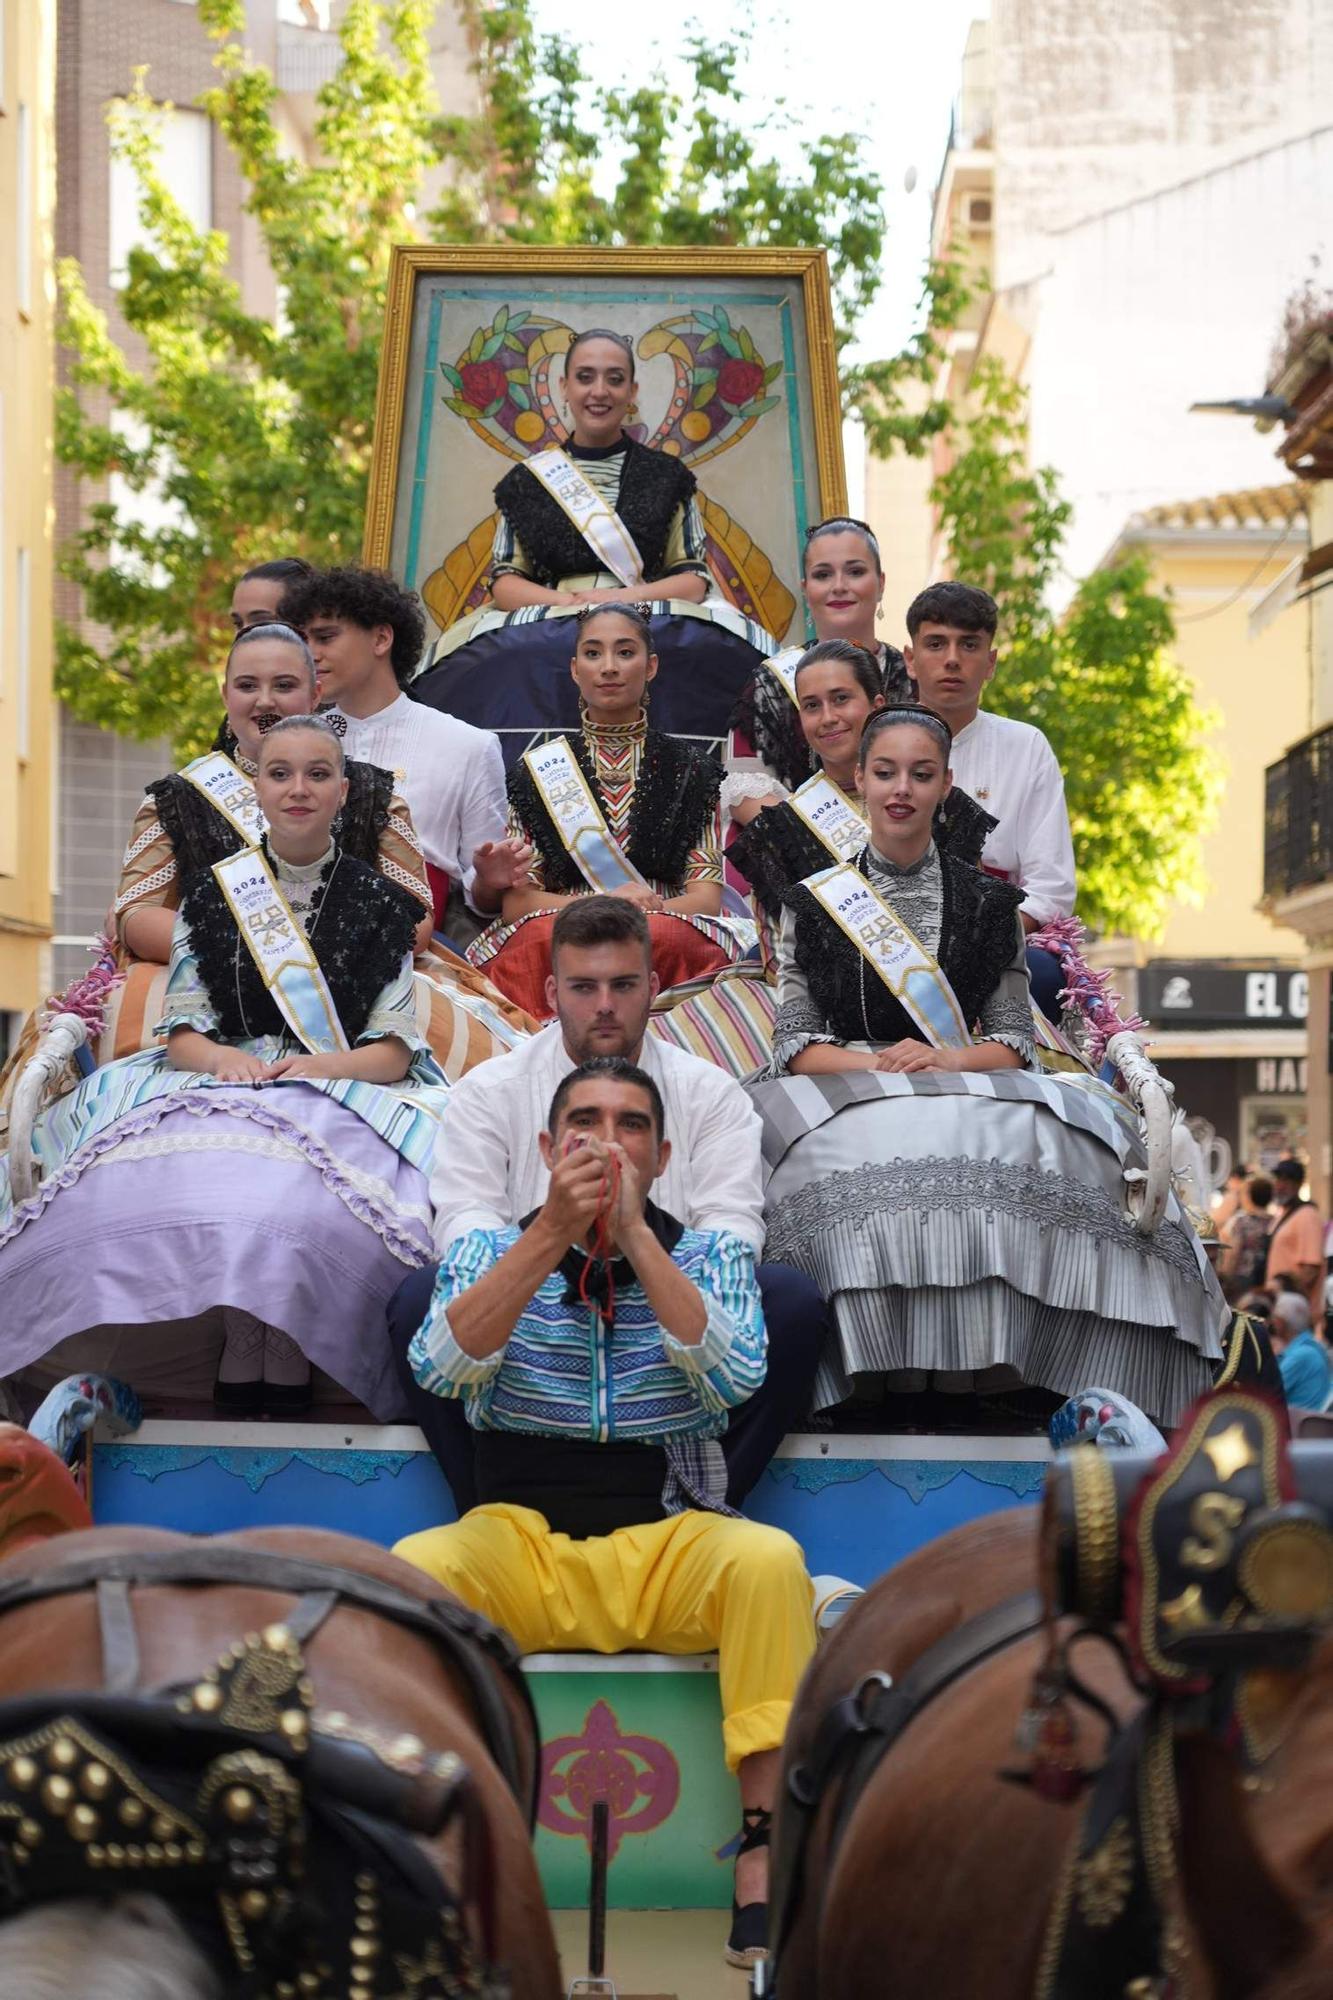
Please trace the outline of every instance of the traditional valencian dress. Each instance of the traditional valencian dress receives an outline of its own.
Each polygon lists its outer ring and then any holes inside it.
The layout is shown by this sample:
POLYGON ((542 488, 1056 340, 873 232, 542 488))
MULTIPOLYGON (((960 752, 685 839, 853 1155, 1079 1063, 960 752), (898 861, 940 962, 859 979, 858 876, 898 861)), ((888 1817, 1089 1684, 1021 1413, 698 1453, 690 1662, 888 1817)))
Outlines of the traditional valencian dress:
POLYGON ((773 1068, 750 1089, 765 1126, 767 1256, 808 1271, 832 1305, 838 1340, 822 1361, 814 1404, 822 1410, 879 1388, 995 1389, 1029 1383, 1066 1396, 1093 1382, 1121 1393, 1167 1425, 1208 1385, 1230 1315, 1202 1248, 1173 1196, 1156 1234, 1141 1236, 1126 1219, 1123 1172, 1146 1165, 1135 1115, 1117 1094, 1087 1074, 1044 1075, 1036 1068, 1018 891, 931 845, 920 862, 901 870, 867 845, 852 867, 878 899, 860 898, 874 923, 859 934, 856 899, 840 901, 841 923, 827 905, 856 886, 850 869, 797 884, 783 913, 773 1068), (1016 1048, 1025 1068, 992 1072, 791 1074, 791 1059, 812 1042, 869 1051, 908 1037, 956 1047, 975 1037, 1016 1048), (915 963, 913 1001, 897 998, 860 942, 887 911, 908 929, 917 953, 898 963, 894 982, 904 995, 903 964, 915 963))
MULTIPOLYGON (((258 836, 263 824, 254 792, 255 763, 240 751, 228 726, 223 723, 213 751, 148 786, 131 831, 112 913, 117 942, 124 951, 124 921, 132 912, 147 908, 179 909, 182 884, 258 836), (230 783, 222 760, 233 766, 230 783)), ((432 902, 421 847, 409 810, 396 791, 392 771, 349 758, 345 767, 349 794, 338 819, 337 836, 342 852, 373 867, 413 895, 429 910, 432 902)))
MULTIPOLYGON (((552 589, 580 591, 623 587, 626 600, 636 599, 636 583, 658 584, 670 576, 710 577, 694 476, 680 460, 624 436, 609 448, 564 445, 562 455, 614 523, 606 537, 591 522, 586 535, 527 464, 514 466, 494 490, 499 514, 492 556, 491 580, 510 573, 552 589)), ((415 697, 499 734, 510 767, 536 732, 577 723, 577 693, 569 673, 578 607, 538 604, 507 613, 488 607, 451 625, 435 646, 432 667, 412 686, 415 697)), ((650 620, 661 667, 654 693, 654 721, 663 731, 715 743, 723 737, 738 691, 775 646, 773 636, 710 589, 704 603, 660 599, 650 620)))
MULTIPOLYGON (((626 867, 666 899, 680 895, 691 883, 721 884, 718 765, 694 747, 649 727, 643 710, 630 724, 602 725, 585 718, 583 729, 527 754, 510 774, 510 832, 535 846, 527 887, 565 896, 615 887, 613 871, 626 867), (568 759, 585 782, 591 807, 616 850, 598 859, 599 842, 590 853, 580 833, 572 844, 588 858, 581 864, 549 801, 569 788, 568 759), (543 763, 561 757, 554 784, 543 763)), ((747 919, 663 912, 648 914, 654 965, 662 990, 713 976, 754 949, 755 929, 747 919)), ((533 1013, 550 1014, 545 994, 554 912, 534 912, 511 923, 492 926, 470 949, 468 957, 511 1001, 533 1013)), ((594 824, 586 801, 581 802, 590 829, 594 824)))
MULTIPOLYGON (((445 1087, 415 1020, 410 953, 421 904, 411 895, 333 845, 321 861, 300 868, 268 855, 269 876, 294 923, 288 944, 318 967, 302 989, 301 1036, 242 934, 215 869, 187 883, 175 927, 161 1035, 186 1026, 268 1061, 317 1045, 359 1047, 393 1035, 413 1053, 409 1073, 401 1084, 303 1078, 245 1087, 172 1067, 166 1051, 137 1054, 100 1069, 42 1114, 33 1137, 42 1177, 38 1193, 16 1208, 0 1166, 0 1377, 35 1366, 44 1380, 93 1364, 125 1375, 144 1393, 208 1397, 221 1329, 198 1318, 227 1308, 279 1329, 383 1422, 402 1415, 402 1403, 382 1333, 385 1305, 405 1274, 432 1259, 428 1178, 445 1087)), ((263 876, 258 876, 260 926, 273 913, 263 876)), ((225 866, 252 865, 249 851, 225 866)))
MULTIPOLYGON (((807 742, 800 726, 794 671, 809 648, 790 645, 766 660, 743 688, 731 715, 725 760, 727 774, 722 793, 724 814, 740 799, 793 792, 821 769, 820 761, 807 742)), ((888 704, 908 698, 913 688, 902 653, 881 642, 875 656, 882 688, 888 704)))
MULTIPOLYGON (((125 854, 111 920, 125 978, 112 995, 100 1051, 103 1060, 152 1046, 167 983, 167 969, 159 963, 134 959, 124 947, 126 917, 144 908, 179 909, 183 883, 259 839, 264 823, 253 785, 257 765, 242 752, 225 720, 210 752, 150 786, 136 816, 125 854)), ((427 952, 418 960, 417 1017, 435 1056, 451 1080, 487 1054, 511 1047, 536 1024, 506 1003, 453 952, 427 952)), ((418 900, 426 914, 433 908, 433 888, 412 814, 396 785, 396 773, 374 762, 350 757, 344 763, 349 792, 334 828, 342 854, 365 863, 418 900)), ((467 806, 462 815, 464 840, 499 837, 503 823, 493 804, 488 805, 489 765, 469 781, 467 806)), ((405 747, 402 720, 396 702, 390 711, 397 733, 381 725, 372 738, 376 747, 399 752, 405 747)), ((412 714, 438 725, 444 722, 402 698, 410 745, 412 714)))

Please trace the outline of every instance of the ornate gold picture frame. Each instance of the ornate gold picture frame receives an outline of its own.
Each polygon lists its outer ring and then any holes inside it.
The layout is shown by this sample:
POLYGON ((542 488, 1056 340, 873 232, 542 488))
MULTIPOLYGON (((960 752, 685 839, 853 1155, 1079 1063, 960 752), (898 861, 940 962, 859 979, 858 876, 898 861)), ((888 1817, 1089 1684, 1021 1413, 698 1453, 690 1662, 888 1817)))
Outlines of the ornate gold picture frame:
POLYGON ((495 518, 492 489, 514 461, 566 436, 560 393, 564 353, 573 331, 604 325, 632 340, 638 365, 639 407, 634 433, 644 443, 682 457, 698 475, 710 565, 723 594, 782 642, 801 639, 799 579, 806 526, 846 507, 839 390, 827 261, 823 250, 399 247, 392 254, 363 555, 421 593, 436 633, 482 602, 495 518))

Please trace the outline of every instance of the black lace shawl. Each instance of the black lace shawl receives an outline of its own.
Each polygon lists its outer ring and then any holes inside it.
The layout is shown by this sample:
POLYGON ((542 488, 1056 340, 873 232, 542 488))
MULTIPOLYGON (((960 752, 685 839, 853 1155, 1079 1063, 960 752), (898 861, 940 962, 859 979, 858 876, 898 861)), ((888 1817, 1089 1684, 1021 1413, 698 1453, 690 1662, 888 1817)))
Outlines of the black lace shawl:
MULTIPOLYGON (((555 588, 563 578, 602 569, 602 560, 577 531, 561 508, 524 464, 513 467, 494 489, 494 498, 519 539, 537 584, 555 588)), ((616 510, 636 545, 646 580, 654 583, 662 578, 670 525, 677 509, 697 490, 694 475, 677 458, 627 439, 616 510)), ((575 450, 569 454, 577 464, 579 454, 575 450)))
MULTIPOLYGON (((723 774, 719 764, 691 745, 650 728, 646 734, 624 842, 626 856, 646 879, 665 884, 670 895, 681 894, 688 855, 702 840, 718 799, 723 774)), ((565 848, 525 762, 520 761, 509 774, 508 791, 511 808, 542 857, 545 886, 554 893, 567 894, 586 889, 586 881, 565 848)), ((606 804, 582 733, 567 732, 565 736, 604 815, 606 804)))
MULTIPOLYGON (((410 952, 421 909, 416 899, 363 862, 341 850, 325 886, 311 942, 350 1044, 364 1031, 373 1003, 410 952)), ((277 1006, 268 993, 210 868, 186 883, 181 908, 190 928, 192 946, 222 1038, 228 1041, 288 1032, 277 1006)))
MULTIPOLYGON (((146 787, 156 804, 158 818, 170 842, 182 883, 240 849, 241 838, 201 792, 179 773, 174 773, 146 787)), ((344 767, 348 783, 348 797, 334 826, 341 851, 374 868, 378 865, 380 840, 389 818, 389 805, 394 789, 393 773, 368 763, 349 759, 344 767)), ((212 747, 235 759, 237 742, 224 721, 212 747)))
MULTIPOLYGON (((777 920, 786 891, 797 882, 831 864, 827 849, 787 801, 763 809, 728 842, 728 859, 748 881, 762 910, 777 920)), ((955 787, 934 815, 933 830, 937 848, 963 862, 976 866, 986 839, 999 822, 959 787, 955 787)))
MULTIPOLYGON (((801 730, 797 708, 775 675, 766 668, 759 668, 742 690, 731 716, 730 727, 744 736, 757 756, 791 790, 795 790, 820 768, 801 730)), ((902 654, 892 646, 886 646, 886 664, 881 677, 885 699, 890 703, 905 698, 913 687, 902 654)), ((877 671, 881 671, 878 658, 871 654, 877 671)))
MULTIPOLYGON (((832 1034, 846 1042, 865 1040, 875 1043, 924 1038, 912 1018, 865 963, 855 946, 801 882, 783 898, 796 918, 796 952, 814 1003, 824 1014, 832 1034)), ((951 854, 941 854, 943 909, 939 944, 935 956, 957 998, 964 1018, 972 1027, 1016 952, 1015 917, 1024 897, 1022 889, 983 874, 951 854)))

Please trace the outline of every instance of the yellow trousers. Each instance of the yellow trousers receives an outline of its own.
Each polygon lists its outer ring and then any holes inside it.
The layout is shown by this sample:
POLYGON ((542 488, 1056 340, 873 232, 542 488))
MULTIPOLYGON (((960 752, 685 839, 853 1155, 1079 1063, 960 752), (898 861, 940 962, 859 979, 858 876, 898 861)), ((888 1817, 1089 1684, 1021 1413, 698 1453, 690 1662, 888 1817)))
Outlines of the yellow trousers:
POLYGON ((411 1535, 394 1550, 509 1633, 521 1651, 586 1650, 610 1654, 630 1650, 686 1654, 718 1649, 725 1756, 732 1771, 745 1757, 781 1746, 794 1693, 815 1645, 810 1586, 800 1548, 787 1533, 749 1521, 695 1510, 598 1538, 576 1539, 552 1531, 540 1512, 502 1502, 474 1508, 455 1524, 411 1535))

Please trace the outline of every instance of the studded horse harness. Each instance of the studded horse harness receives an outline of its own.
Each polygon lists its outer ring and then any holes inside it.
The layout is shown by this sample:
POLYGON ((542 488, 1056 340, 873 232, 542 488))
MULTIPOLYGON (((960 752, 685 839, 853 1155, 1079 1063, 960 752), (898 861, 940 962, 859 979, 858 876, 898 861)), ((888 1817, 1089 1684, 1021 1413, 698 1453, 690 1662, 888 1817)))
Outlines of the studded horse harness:
POLYGON ((331 1564, 216 1542, 167 1550, 81 1555, 0 1582, 0 1613, 87 1590, 95 1592, 103 1652, 103 1689, 43 1692, 0 1702, 0 1917, 62 1898, 139 1887, 162 1894, 212 1963, 231 1965, 228 1992, 244 2000, 299 1994, 314 2000, 370 2000, 408 1988, 422 2000, 509 2000, 510 1982, 496 1962, 496 1915, 489 1833, 470 1774, 455 1753, 433 1753, 415 1736, 376 1731, 316 1706, 302 1650, 341 1604, 364 1610, 427 1639, 466 1688, 472 1718, 496 1765, 533 1825, 536 1796, 525 1782, 523 1748, 503 1684, 537 1726, 514 1649, 504 1636, 454 1600, 420 1598, 378 1578, 331 1564), (233 1644, 214 1668, 193 1681, 143 1691, 131 1589, 241 1586, 294 1597, 289 1613, 233 1644), (462 1879, 456 1895, 420 1843, 454 1828, 461 1832, 462 1879))
POLYGON ((1277 1678, 1294 1686, 1318 1641, 1333 1625, 1333 1446, 1289 1446, 1285 1412, 1261 1394, 1229 1388, 1203 1397, 1185 1417, 1165 1457, 1079 1446, 1057 1458, 1048 1482, 1042 1525, 1043 1590, 1006 1601, 970 1620, 929 1648, 898 1682, 874 1673, 827 1712, 806 1758, 789 1769, 771 1896, 772 1957, 756 1971, 753 1993, 771 1998, 782 1990, 782 1960, 807 1890, 807 1851, 821 1804, 836 1792, 825 1875, 861 1796, 894 1742, 939 1694, 1013 1643, 1043 1630, 1049 1640, 1018 1739, 1035 1757, 1030 1771, 1006 1772, 1055 1802, 1091 1789, 1052 1905, 1033 2000, 1185 2000, 1184 1944, 1176 1909, 1176 1744, 1198 1734, 1220 1741, 1254 1774, 1281 1741, 1282 1716, 1257 1698, 1277 1678), (1111 1643, 1144 1703, 1125 1725, 1071 1671, 1070 1650, 1086 1636, 1111 1643), (1080 1765, 1071 1703, 1090 1708, 1109 1731, 1100 1771, 1080 1765))

